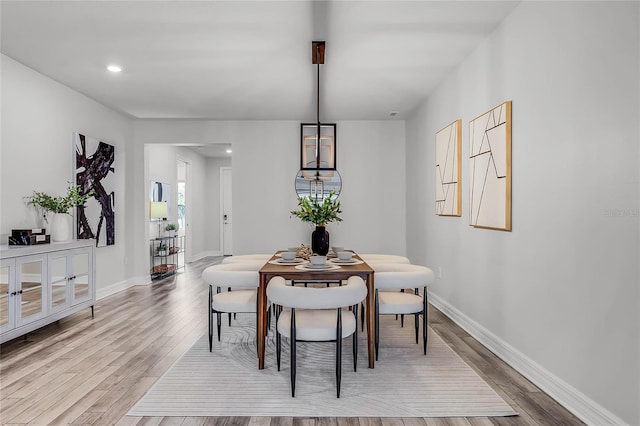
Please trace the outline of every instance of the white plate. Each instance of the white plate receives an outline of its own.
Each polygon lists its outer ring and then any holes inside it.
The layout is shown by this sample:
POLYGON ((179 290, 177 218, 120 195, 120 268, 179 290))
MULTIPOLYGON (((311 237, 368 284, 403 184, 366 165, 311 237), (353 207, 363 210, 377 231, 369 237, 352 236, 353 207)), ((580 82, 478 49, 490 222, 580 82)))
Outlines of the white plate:
POLYGON ((281 264, 299 264, 304 262, 304 259, 300 258, 296 258, 292 260, 279 259, 275 261, 276 263, 281 264))
POLYGON ((311 270, 323 271, 328 270, 337 269, 341 268, 337 265, 327 264, 322 265, 318 265, 304 264, 305 265, 300 265, 296 266, 296 269, 311 270))
POLYGON ((359 262, 355 259, 344 260, 338 259, 333 259, 331 260, 333 263, 348 264, 355 264, 359 262))
POLYGON ((352 259, 345 261, 338 259, 331 259, 329 262, 336 265, 356 265, 364 263, 360 259, 352 259))

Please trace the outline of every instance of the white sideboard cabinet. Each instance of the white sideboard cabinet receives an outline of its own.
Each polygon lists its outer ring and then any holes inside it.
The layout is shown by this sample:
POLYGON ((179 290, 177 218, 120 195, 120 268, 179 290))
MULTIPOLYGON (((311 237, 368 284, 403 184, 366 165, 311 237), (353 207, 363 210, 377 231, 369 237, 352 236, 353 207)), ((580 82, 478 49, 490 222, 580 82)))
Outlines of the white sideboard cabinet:
POLYGON ((83 309, 90 308, 93 319, 95 300, 95 240, 77 240, 68 242, 45 244, 30 246, 12 246, 0 245, 0 344, 13 339, 83 309))

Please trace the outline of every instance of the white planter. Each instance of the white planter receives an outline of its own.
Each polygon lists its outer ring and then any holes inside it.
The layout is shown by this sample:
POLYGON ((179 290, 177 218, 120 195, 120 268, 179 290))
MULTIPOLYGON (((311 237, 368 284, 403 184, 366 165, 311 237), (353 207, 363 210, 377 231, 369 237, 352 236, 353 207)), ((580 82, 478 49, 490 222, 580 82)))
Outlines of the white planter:
POLYGON ((174 230, 165 230, 165 236, 168 237, 175 237, 176 233, 176 231, 174 230))
POLYGON ((70 226, 69 224, 70 216, 66 214, 53 214, 51 220, 51 240, 57 242, 64 242, 70 240, 70 226))

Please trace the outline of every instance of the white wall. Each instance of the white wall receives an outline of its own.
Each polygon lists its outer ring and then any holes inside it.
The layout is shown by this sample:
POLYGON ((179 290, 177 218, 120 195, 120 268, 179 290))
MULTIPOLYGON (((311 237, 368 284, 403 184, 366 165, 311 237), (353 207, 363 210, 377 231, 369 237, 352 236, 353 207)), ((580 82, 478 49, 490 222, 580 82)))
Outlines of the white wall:
POLYGON ((466 61, 456 68, 407 123, 407 243, 409 258, 443 272, 432 289, 433 300, 496 350, 543 385, 546 389, 592 424, 619 423, 640 424, 639 281, 639 110, 639 4, 635 2, 528 2, 522 3, 466 61), (468 226, 468 121, 506 100, 513 100, 513 232, 474 229, 468 226), (434 132, 456 119, 463 118, 463 218, 442 218, 434 215, 434 132))
POLYGON ((0 213, 0 231, 2 242, 6 244, 6 236, 13 228, 34 227, 39 225, 33 208, 25 205, 23 198, 32 194, 34 190, 61 195, 66 192, 67 182, 73 181, 75 160, 72 135, 76 131, 99 139, 115 146, 115 173, 116 181, 115 196, 116 242, 114 246, 101 247, 96 250, 96 282, 98 294, 108 286, 125 281, 134 275, 127 254, 133 251, 128 239, 134 211, 125 208, 125 204, 128 200, 124 184, 131 169, 128 163, 135 156, 129 150, 133 137, 130 119, 117 113, 62 85, 22 65, 6 56, 1 55, 2 80, 1 117, 2 121, 0 159, 1 200, 0 213))
MULTIPOLYGON (((289 212, 297 207, 297 200, 293 182, 299 167, 300 122, 291 121, 208 121, 141 120, 135 123, 137 143, 202 143, 229 142, 233 143, 233 203, 234 219, 233 240, 234 254, 271 252, 276 249, 303 243, 309 245, 312 227, 291 216, 289 212)), ((406 226, 404 185, 405 135, 403 121, 359 121, 337 123, 337 167, 343 178, 343 192, 341 198, 344 222, 328 224, 332 243, 354 248, 362 252, 383 252, 404 254, 406 243, 405 230, 406 226)))

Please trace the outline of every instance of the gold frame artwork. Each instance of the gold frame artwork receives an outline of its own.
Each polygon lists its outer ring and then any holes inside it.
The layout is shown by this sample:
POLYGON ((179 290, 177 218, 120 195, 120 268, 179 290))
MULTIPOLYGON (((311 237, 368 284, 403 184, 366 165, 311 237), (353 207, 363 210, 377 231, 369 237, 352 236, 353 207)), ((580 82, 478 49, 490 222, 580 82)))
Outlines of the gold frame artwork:
POLYGON ((441 216, 447 216, 460 217, 462 210, 462 193, 461 189, 462 177, 461 153, 462 139, 462 120, 458 119, 436 133, 435 150, 435 214, 441 216))
POLYGON ((470 210, 470 226, 489 229, 511 231, 512 225, 512 188, 511 179, 512 173, 511 152, 512 101, 506 101, 474 119, 469 122, 469 184, 470 210))

